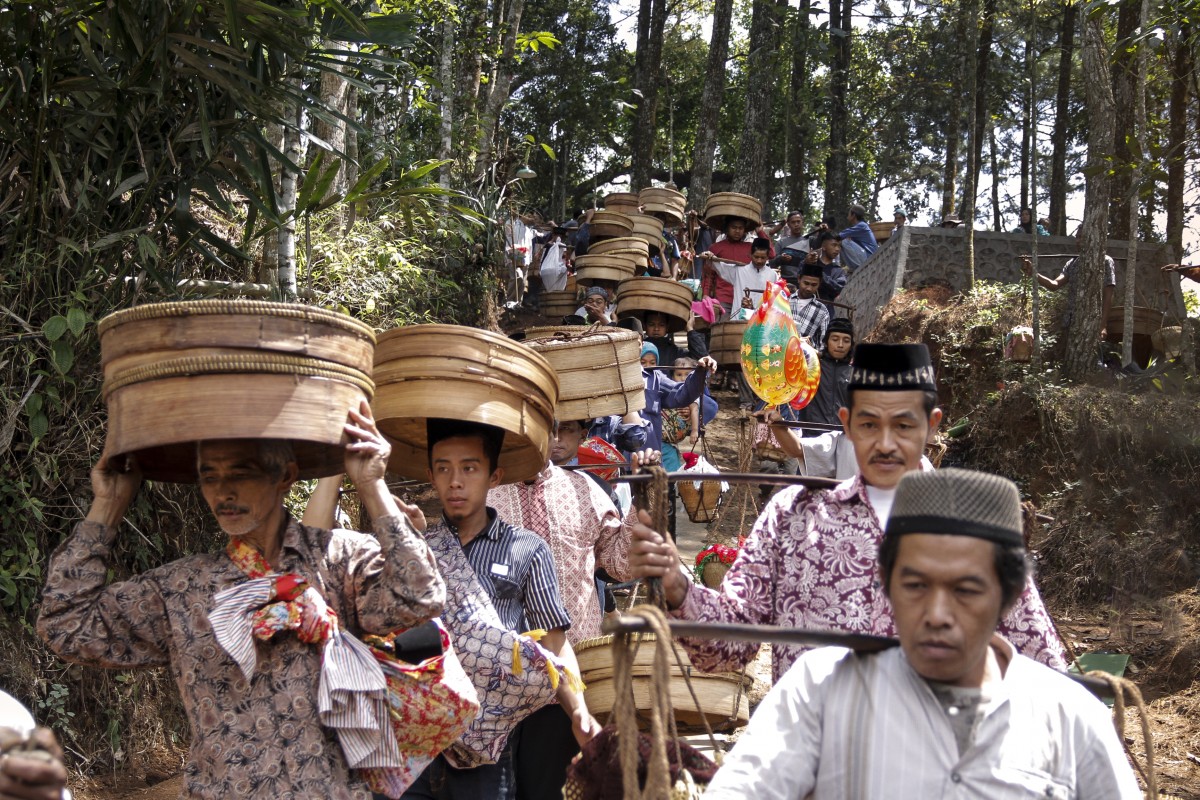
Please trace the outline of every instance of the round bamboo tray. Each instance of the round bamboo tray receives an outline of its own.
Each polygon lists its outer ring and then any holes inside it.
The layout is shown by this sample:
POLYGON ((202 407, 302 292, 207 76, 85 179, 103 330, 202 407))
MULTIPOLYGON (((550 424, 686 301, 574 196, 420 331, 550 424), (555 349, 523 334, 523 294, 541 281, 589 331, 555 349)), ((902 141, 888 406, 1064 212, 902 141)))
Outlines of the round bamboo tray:
POLYGON ((709 353, 720 366, 729 367, 740 367, 742 342, 749 321, 728 321, 714 324, 711 328, 709 353))
POLYGON ((470 421, 494 426, 506 431, 499 466, 504 469, 503 483, 519 482, 533 477, 546 465, 560 383, 551 365, 533 349, 493 332, 461 326, 433 324, 397 328, 380 335, 375 358, 375 378, 378 386, 373 406, 378 426, 394 447, 388 469, 403 477, 421 480, 428 478, 426 419, 435 418, 470 421))
MULTIPOLYGON (((669 663, 671 701, 677 724, 681 726, 701 726, 705 718, 713 728, 738 727, 749 721, 749 704, 747 693, 752 684, 751 678, 733 673, 703 673, 694 669, 682 647, 674 643, 674 650, 680 657, 690 679, 700 706, 698 710, 685 682, 683 674, 673 657, 669 663)), ((612 712, 616 689, 613 676, 612 635, 585 640, 574 647, 585 686, 585 698, 590 712, 604 724, 612 712)), ((653 634, 639 634, 634 636, 641 644, 634 652, 631 672, 635 705, 639 711, 648 711, 652 706, 652 676, 655 638, 653 634)))
POLYGON ((371 376, 375 335, 369 327, 345 315, 301 305, 241 300, 204 300, 143 305, 111 314, 99 322, 104 399, 108 410, 107 446, 114 455, 135 454, 142 473, 150 480, 187 483, 196 480, 196 442, 217 439, 284 439, 292 442, 302 479, 336 474, 344 469, 344 428, 348 410, 374 394, 371 376))
POLYGON ((649 258, 649 246, 642 238, 629 236, 604 240, 589 245, 587 255, 599 255, 611 253, 633 254, 640 254, 643 260, 649 258))
POLYGON ((629 192, 615 192, 607 194, 602 202, 603 208, 607 211, 613 211, 624 214, 635 214, 639 213, 640 201, 638 194, 629 192))
POLYGON ((631 235, 633 230, 633 222, 627 215, 613 211, 601 210, 594 213, 589 228, 591 240, 599 240, 603 238, 620 237, 627 237, 631 235))
POLYGON ((686 198, 682 193, 671 189, 650 187, 642 190, 639 194, 643 212, 657 217, 668 224, 678 224, 683 221, 686 207, 686 198))
POLYGON ((657 256, 661 251, 663 243, 663 222, 656 217, 645 214, 633 214, 629 217, 633 222, 633 236, 646 242, 651 256, 657 256))
POLYGON ((556 413, 558 420, 589 420, 598 417, 639 411, 645 407, 645 389, 640 366, 640 338, 635 332, 609 327, 561 326, 526 329, 524 342, 547 360, 559 375, 560 390, 556 413))
POLYGON ((706 205, 704 214, 705 222, 711 227, 718 231, 723 231, 728 218, 732 217, 747 219, 755 226, 761 225, 761 217, 762 209, 760 200, 748 195, 731 192, 710 194, 706 205))
POLYGON ((722 494, 720 482, 708 481, 701 482, 701 488, 697 489, 694 481, 681 480, 676 484, 678 492, 690 521, 697 523, 707 523, 713 521, 716 517, 722 494))
POLYGON ((574 313, 579 306, 577 291, 560 291, 554 292, 544 291, 539 294, 539 307, 543 316, 553 319, 563 317, 574 313))
POLYGON ((621 281, 633 277, 636 273, 640 262, 635 255, 611 254, 577 256, 575 262, 578 283, 589 286, 598 280, 621 281))
POLYGON ((616 298, 617 314, 619 318, 630 316, 644 317, 646 311, 660 312, 666 315, 669 332, 674 333, 685 329, 691 313, 692 291, 685 285, 669 279, 652 277, 635 277, 621 282, 617 288, 616 298))

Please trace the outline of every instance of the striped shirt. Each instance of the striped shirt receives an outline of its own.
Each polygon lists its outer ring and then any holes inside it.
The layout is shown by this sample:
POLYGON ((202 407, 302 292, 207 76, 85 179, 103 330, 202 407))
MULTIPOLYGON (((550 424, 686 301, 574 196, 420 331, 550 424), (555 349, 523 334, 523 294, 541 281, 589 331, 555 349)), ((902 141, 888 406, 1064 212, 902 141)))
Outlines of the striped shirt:
POLYGON ((988 798, 992 800, 1031 798, 1133 799, 1142 796, 1104 705, 1071 679, 1016 653, 1008 642, 996 635, 991 642, 1000 660, 1009 659, 1003 678, 990 686, 969 746, 960 755, 951 720, 928 683, 911 668, 899 647, 871 655, 858 655, 841 648, 823 648, 805 654, 764 699, 703 797, 707 800, 741 800, 745 798, 887 798, 899 800, 938 798, 988 798))
MULTIPOLYGON (((464 554, 490 598, 504 626, 512 631, 567 629, 571 628, 571 618, 562 603, 551 552, 545 542, 531 531, 511 525, 500 518, 495 509, 488 507, 488 527, 463 547, 464 554)), ((457 529, 443 519, 439 524, 444 526, 457 538, 457 529)))
POLYGON ((824 343, 825 336, 830 320, 829 310, 816 298, 802 299, 797 296, 790 296, 789 301, 792 317, 800 336, 809 338, 814 347, 821 349, 824 343))

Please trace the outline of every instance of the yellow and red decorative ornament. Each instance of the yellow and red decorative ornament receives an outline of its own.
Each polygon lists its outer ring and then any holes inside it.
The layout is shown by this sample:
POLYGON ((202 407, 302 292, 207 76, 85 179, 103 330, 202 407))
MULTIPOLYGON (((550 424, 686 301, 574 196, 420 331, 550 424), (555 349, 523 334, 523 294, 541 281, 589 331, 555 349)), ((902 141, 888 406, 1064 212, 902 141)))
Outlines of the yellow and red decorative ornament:
POLYGON ((756 395, 772 406, 789 402, 804 388, 809 379, 809 365, 801 338, 798 333, 791 315, 787 291, 784 284, 767 283, 762 302, 753 313, 744 333, 741 352, 741 365, 747 382, 756 395))
POLYGON ((800 410, 809 404, 815 396, 820 382, 820 359, 817 350, 801 339, 801 347, 806 366, 806 376, 801 388, 794 398, 789 403, 790 407, 796 410, 800 410))

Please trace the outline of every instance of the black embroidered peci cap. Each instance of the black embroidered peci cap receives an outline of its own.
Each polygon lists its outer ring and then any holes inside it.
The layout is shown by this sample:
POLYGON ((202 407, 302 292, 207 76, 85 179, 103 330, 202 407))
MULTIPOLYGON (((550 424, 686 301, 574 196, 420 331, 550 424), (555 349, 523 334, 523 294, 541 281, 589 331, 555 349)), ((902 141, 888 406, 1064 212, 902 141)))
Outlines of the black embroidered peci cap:
POLYGON ((983 539, 1008 546, 1024 547, 1023 522, 1018 487, 1012 482, 995 474, 953 468, 908 473, 899 482, 884 536, 897 536, 916 533, 967 536, 983 539))
POLYGON ((857 346, 848 389, 896 391, 926 390, 934 392, 937 388, 931 358, 927 347, 923 344, 886 344, 864 343, 857 346))
POLYGON ((802 266, 801 271, 801 276, 823 278, 823 269, 821 263, 809 263, 805 261, 802 266))

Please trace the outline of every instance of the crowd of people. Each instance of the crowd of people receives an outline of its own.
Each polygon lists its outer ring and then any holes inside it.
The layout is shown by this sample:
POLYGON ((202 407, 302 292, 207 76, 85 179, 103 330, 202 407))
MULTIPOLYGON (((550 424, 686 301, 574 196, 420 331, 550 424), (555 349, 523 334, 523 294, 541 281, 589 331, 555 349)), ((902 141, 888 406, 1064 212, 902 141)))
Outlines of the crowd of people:
MULTIPOLYGON (((847 279, 878 247, 861 206, 850 207, 844 228, 827 219, 810 231, 797 211, 770 227, 731 217, 717 231, 696 220, 662 247, 654 272, 679 279, 695 264, 697 287, 730 318, 755 304, 767 282, 786 281, 796 330, 820 350, 821 380, 813 399, 799 411, 766 407, 739 381, 740 400, 791 463, 783 470, 838 479, 831 489, 785 488, 767 502, 718 589, 697 585, 674 544, 674 493, 666 530, 658 530, 615 475, 657 464, 676 472, 718 411, 708 383, 718 369, 695 325, 678 340, 661 311, 618 317, 609 288, 587 286, 571 323, 621 326, 639 335, 645 407, 623 415, 555 420, 543 469, 526 481, 508 482, 499 461, 506 432, 474 421, 429 418, 426 425, 427 476, 442 509, 436 520, 391 495, 384 478, 391 449, 365 402, 347 413, 344 475, 320 480, 300 521, 283 504, 298 476, 297 456, 285 440, 220 440, 197 443, 195 472, 201 494, 229 542, 222 552, 194 555, 118 581, 109 572, 120 526, 142 480, 135 460, 103 454, 92 473, 93 504, 52 557, 36 629, 54 652, 72 662, 111 668, 168 667, 178 686, 193 735, 184 777, 187 798, 402 797, 411 800, 561 799, 573 759, 602 731, 583 687, 575 647, 601 635, 612 582, 658 579, 672 617, 703 623, 738 623, 898 638, 900 646, 878 652, 776 645, 771 653, 773 687, 707 791, 711 797, 1136 797, 1139 789, 1103 705, 1064 675, 1066 655, 1029 566, 1017 487, 999 476, 933 468, 923 453, 941 420, 934 365, 924 344, 856 344, 851 318, 835 302, 847 279), (380 688, 354 656, 364 641, 394 636, 394 658, 447 653, 437 634, 442 629, 478 693, 478 715, 454 743, 415 762, 396 752, 380 688), (342 530, 337 505, 344 479, 354 485, 373 533, 342 530), (387 790, 368 780, 364 769, 404 776, 387 790), (424 630, 420 646, 403 638, 424 630)), ((0 759, 0 797, 58 797, 66 782, 59 751, 51 770, 8 755, 0 759)), ((552 226, 533 255, 548 287, 588 245, 588 216, 575 225, 552 226)), ((696 669, 738 672, 758 654, 757 643, 681 638, 696 669)))

